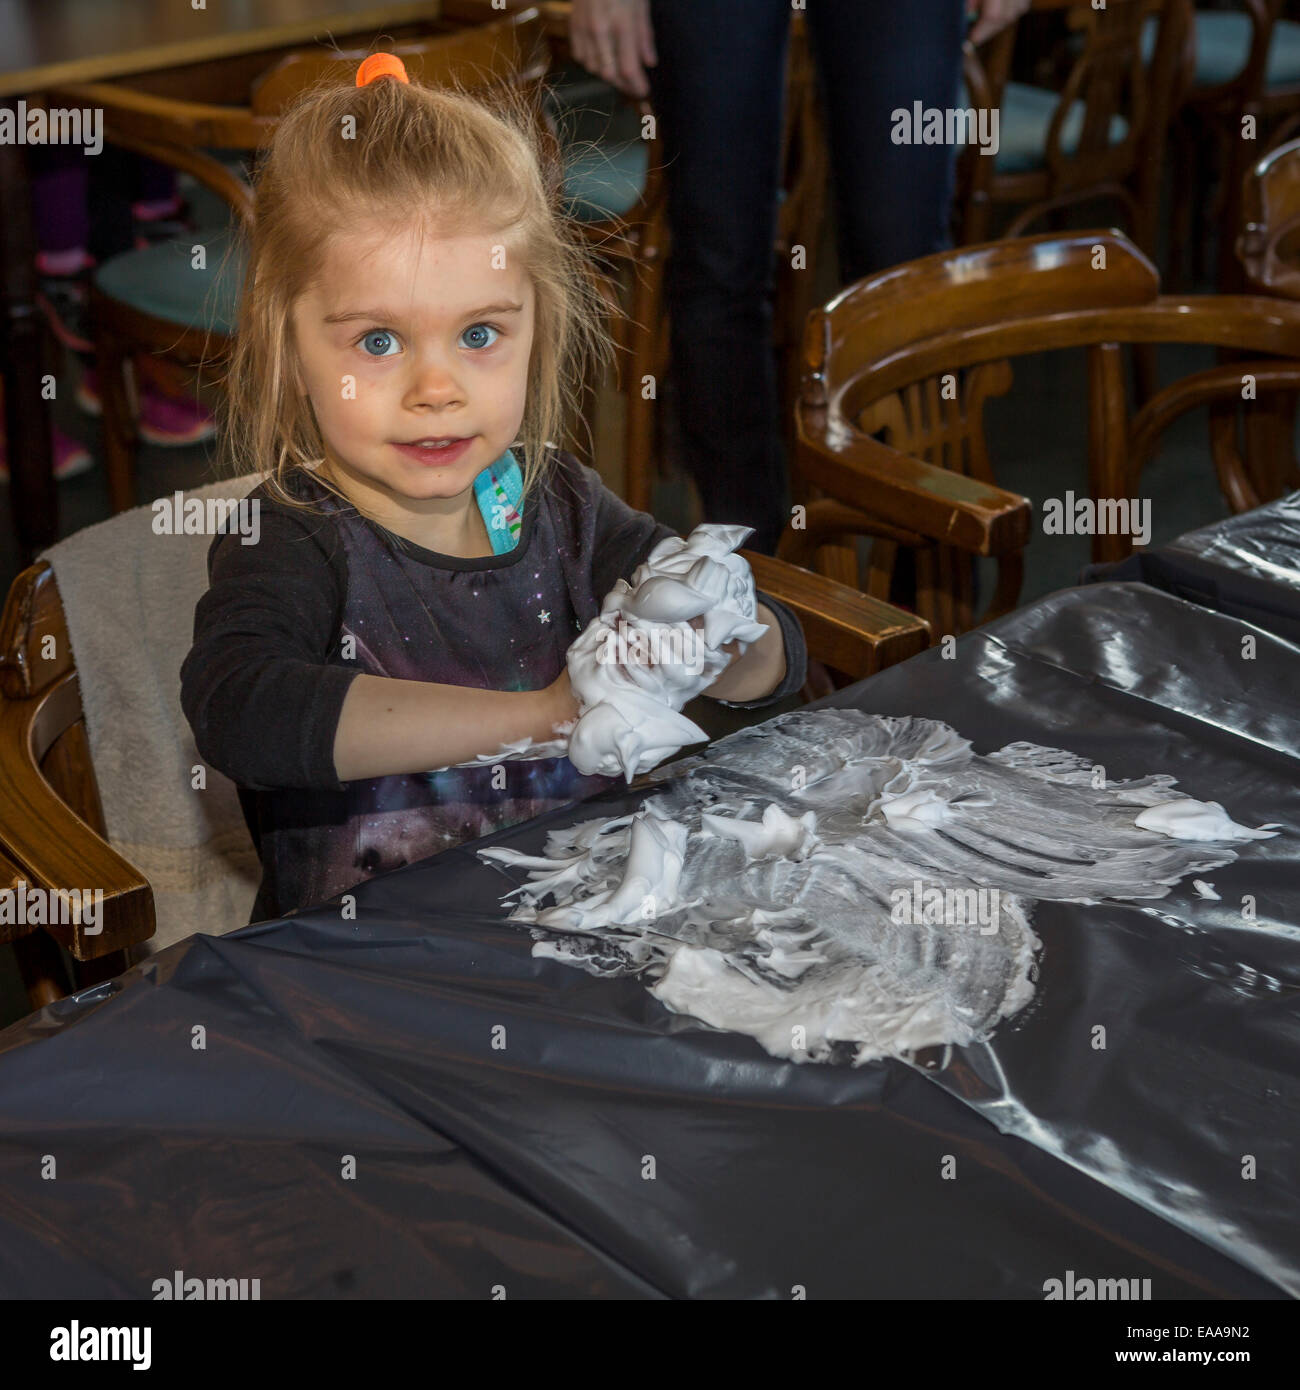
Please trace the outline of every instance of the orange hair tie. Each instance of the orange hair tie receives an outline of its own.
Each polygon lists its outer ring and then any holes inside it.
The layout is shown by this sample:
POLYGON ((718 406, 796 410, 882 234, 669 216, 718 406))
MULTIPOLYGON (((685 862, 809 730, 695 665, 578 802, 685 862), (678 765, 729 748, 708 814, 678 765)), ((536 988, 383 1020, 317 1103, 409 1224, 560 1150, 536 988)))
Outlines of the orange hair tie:
POLYGON ((397 55, 386 52, 376 52, 364 59, 357 70, 356 79, 356 87, 362 87, 379 78, 387 76, 409 84, 409 77, 402 61, 397 55))

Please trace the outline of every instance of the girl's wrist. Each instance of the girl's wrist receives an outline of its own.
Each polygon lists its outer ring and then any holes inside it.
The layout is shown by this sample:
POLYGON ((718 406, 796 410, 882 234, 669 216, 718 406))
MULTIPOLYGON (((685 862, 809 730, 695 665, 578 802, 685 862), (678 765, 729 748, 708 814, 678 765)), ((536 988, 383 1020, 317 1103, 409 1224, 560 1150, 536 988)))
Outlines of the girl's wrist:
POLYGON ((554 737, 555 726, 575 720, 579 712, 578 702, 572 691, 566 669, 554 683, 535 693, 540 697, 538 717, 540 724, 540 739, 549 739, 554 737))
POLYGON ((758 605, 758 621, 767 623, 768 631, 735 657, 703 693, 715 699, 742 702, 765 697, 778 687, 786 675, 786 662, 783 638, 779 624, 768 608, 758 605))

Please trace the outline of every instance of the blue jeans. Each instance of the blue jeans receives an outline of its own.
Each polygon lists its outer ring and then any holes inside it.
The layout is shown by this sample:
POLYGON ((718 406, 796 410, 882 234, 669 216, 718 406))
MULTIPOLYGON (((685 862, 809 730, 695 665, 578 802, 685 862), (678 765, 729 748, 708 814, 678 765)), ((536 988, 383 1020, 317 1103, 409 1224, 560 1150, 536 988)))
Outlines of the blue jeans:
MULTIPOLYGON (((789 517, 788 485, 778 422, 778 393, 772 341, 773 262, 790 0, 651 0, 658 65, 650 70, 661 157, 666 161, 672 243, 665 285, 673 358, 673 398, 683 460, 699 486, 707 520, 754 526, 749 547, 771 553, 789 517)), ((892 144, 892 110, 956 105, 965 22, 963 0, 807 0, 806 13, 826 111, 843 283, 946 247, 956 150, 950 147, 892 144)))

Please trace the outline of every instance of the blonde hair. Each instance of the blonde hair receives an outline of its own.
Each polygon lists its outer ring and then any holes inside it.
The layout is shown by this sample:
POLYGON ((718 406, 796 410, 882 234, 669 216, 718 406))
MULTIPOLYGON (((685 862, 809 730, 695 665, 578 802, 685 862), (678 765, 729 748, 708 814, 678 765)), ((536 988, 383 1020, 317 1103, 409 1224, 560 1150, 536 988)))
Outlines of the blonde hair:
POLYGON ((330 82, 306 93, 281 119, 255 181, 255 212, 235 346, 227 375, 224 462, 234 474, 269 471, 268 486, 286 504, 304 506, 287 491, 290 474, 308 468, 325 454, 311 402, 296 390, 293 305, 319 275, 329 238, 367 220, 391 220, 448 229, 486 227, 501 235, 509 256, 517 257, 532 281, 535 297, 534 332, 521 428, 526 498, 551 470, 549 442, 563 440, 566 422, 579 410, 588 371, 609 361, 611 346, 602 318, 608 306, 588 251, 561 209, 562 175, 557 145, 541 136, 537 117, 524 96, 501 89, 484 98, 462 90, 380 79, 361 87, 330 82), (354 138, 343 138, 347 117, 354 121, 354 138))

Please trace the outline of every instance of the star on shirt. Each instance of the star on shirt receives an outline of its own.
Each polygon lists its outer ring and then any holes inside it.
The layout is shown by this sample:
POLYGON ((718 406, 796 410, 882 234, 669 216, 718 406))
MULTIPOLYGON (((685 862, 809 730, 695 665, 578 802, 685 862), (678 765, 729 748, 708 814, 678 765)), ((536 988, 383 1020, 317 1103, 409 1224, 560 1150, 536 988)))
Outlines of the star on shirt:
POLYGON ((549 623, 550 619, 550 614, 548 610, 541 610, 538 614, 539 620, 543 623, 549 623))

